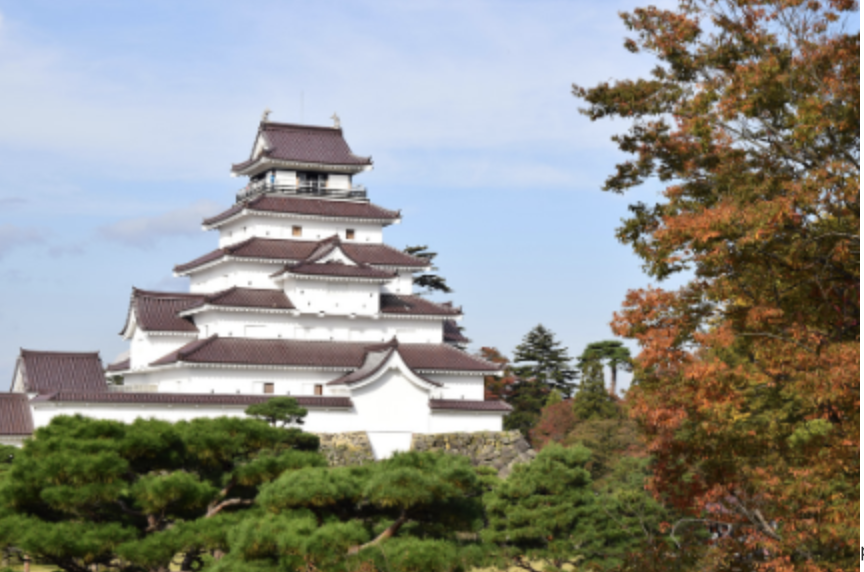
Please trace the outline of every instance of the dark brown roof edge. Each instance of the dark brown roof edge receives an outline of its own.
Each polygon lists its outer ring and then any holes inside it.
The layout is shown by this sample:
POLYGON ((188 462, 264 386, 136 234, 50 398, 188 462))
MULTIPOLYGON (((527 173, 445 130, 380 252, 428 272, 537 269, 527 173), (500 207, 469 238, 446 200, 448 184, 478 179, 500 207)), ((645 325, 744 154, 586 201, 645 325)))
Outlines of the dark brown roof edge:
MULTIPOLYGON (((32 402, 105 403, 140 403, 206 405, 248 405, 265 402, 270 399, 283 396, 267 395, 235 394, 206 394, 151 392, 106 392, 102 393, 88 392, 57 392, 50 394, 40 395, 34 398, 32 402)), ((353 408, 353 403, 350 398, 335 396, 288 396, 297 400, 298 404, 304 407, 318 407, 353 408)))

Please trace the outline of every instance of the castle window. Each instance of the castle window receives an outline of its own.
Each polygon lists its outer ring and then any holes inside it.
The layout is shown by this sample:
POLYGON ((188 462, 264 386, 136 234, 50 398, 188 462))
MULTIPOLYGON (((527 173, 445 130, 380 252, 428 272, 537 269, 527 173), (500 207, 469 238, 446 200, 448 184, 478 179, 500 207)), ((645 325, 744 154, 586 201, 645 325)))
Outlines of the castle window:
POLYGON ((292 226, 292 236, 297 237, 301 237, 302 235, 302 226, 292 226))
POLYGON ((275 390, 274 383, 270 382, 268 382, 263 384, 263 393, 268 394, 274 394, 275 390))
POLYGON ((346 239, 349 240, 354 240, 355 238, 355 229, 346 229, 346 239))
POLYGON ((317 384, 314 387, 314 395, 319 396, 323 395, 323 385, 317 384))

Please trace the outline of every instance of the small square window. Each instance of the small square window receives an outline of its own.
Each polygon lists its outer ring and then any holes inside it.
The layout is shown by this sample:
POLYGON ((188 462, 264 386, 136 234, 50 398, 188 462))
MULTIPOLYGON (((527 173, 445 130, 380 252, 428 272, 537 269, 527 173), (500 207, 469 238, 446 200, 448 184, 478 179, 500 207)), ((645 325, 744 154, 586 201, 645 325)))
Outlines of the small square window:
POLYGON ((355 230, 353 229, 346 229, 346 239, 349 240, 354 240, 355 238, 355 230))
POLYGON ((314 395, 319 396, 323 395, 323 385, 317 384, 314 387, 314 395))
POLYGON ((301 237, 302 235, 302 226, 292 226, 292 236, 297 237, 301 237))
POLYGON ((263 392, 266 394, 274 394, 275 390, 274 383, 264 383, 263 386, 263 392))

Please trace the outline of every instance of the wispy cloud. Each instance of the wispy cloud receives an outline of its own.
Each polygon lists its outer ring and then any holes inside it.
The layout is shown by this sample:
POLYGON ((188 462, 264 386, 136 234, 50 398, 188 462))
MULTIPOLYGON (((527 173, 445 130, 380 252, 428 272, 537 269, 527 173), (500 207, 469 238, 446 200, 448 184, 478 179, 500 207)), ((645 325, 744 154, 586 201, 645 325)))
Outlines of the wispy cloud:
POLYGON ((18 207, 25 204, 29 201, 22 197, 14 197, 0 197, 0 209, 5 209, 18 207))
POLYGON ((13 250, 45 242, 45 237, 44 232, 39 229, 32 227, 23 227, 7 223, 0 225, 0 260, 13 250))
POLYGON ((202 200, 190 205, 153 216, 140 217, 122 220, 99 228, 98 233, 105 238, 129 246, 137 248, 151 248, 162 239, 174 237, 195 236, 200 233, 201 222, 204 218, 220 211, 220 205, 212 201, 202 200))

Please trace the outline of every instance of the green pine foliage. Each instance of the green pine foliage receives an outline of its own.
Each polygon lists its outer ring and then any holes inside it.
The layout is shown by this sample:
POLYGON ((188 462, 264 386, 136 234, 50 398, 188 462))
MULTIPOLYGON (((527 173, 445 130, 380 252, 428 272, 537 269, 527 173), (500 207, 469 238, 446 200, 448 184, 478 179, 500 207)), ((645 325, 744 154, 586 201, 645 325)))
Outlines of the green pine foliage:
POLYGON ((291 397, 285 397, 281 396, 271 398, 264 402, 247 407, 245 411, 246 415, 262 419, 274 426, 283 427, 294 425, 302 425, 308 412, 305 408, 300 407, 296 399, 291 397))
POLYGON ((287 471, 309 466, 325 466, 325 459, 317 452, 318 438, 295 429, 279 429, 257 419, 217 418, 175 423, 139 419, 129 425, 111 421, 59 416, 28 440, 0 481, 0 539, 37 560, 69 572, 83 572, 92 565, 129 570, 166 570, 179 553, 182 570, 198 568, 208 554, 227 548, 225 530, 253 504, 259 487, 287 471))
POLYGON ((609 419, 619 416, 619 409, 613 397, 606 391, 602 364, 598 361, 582 362, 582 374, 578 389, 573 399, 573 410, 577 419, 583 421, 598 419, 609 419))
POLYGON ((368 466, 335 468, 311 467, 288 472, 262 487, 258 500, 260 516, 246 520, 229 535, 230 553, 215 569, 292 570, 313 567, 320 570, 353 570, 359 568, 398 571, 466 570, 483 562, 484 549, 475 542, 464 540, 482 526, 484 512, 481 496, 488 486, 463 456, 408 452, 368 466))
POLYGON ((514 408, 504 419, 504 429, 509 430, 519 430, 525 438, 530 438, 530 433, 539 421, 541 412, 548 398, 549 390, 547 386, 539 382, 532 380, 524 381, 520 380, 509 386, 506 401, 514 408))
POLYGON ((588 344, 579 359, 579 363, 582 364, 589 362, 600 362, 609 366, 611 375, 609 393, 613 395, 617 394, 617 374, 619 370, 628 371, 633 371, 632 360, 629 349, 620 341, 614 340, 606 340, 588 344))
POLYGON ((567 347, 562 347, 552 331, 539 324, 525 335, 522 341, 515 349, 513 362, 516 364, 523 363, 524 365, 514 367, 513 371, 517 377, 524 381, 534 381, 545 386, 550 390, 554 389, 560 392, 565 398, 569 398, 572 393, 577 373, 572 367, 572 359, 568 354, 567 347))

